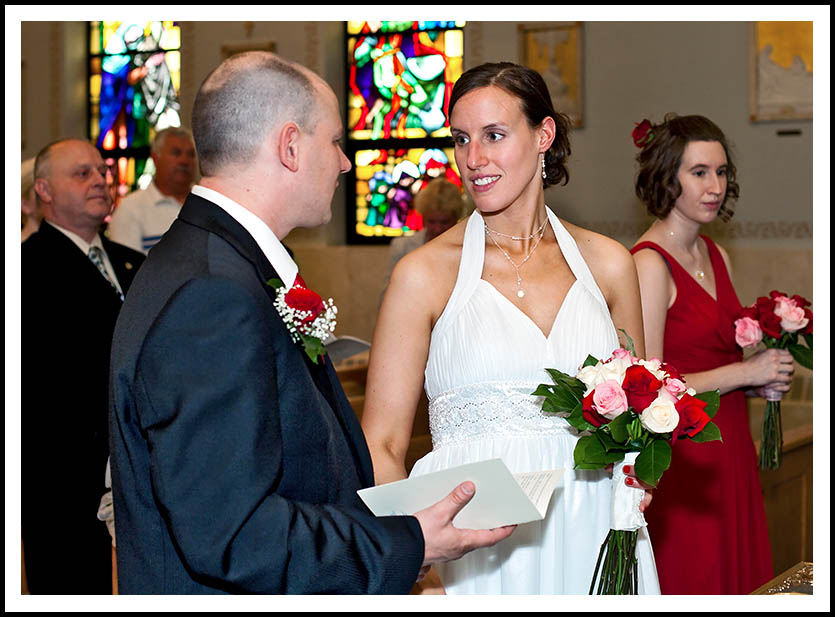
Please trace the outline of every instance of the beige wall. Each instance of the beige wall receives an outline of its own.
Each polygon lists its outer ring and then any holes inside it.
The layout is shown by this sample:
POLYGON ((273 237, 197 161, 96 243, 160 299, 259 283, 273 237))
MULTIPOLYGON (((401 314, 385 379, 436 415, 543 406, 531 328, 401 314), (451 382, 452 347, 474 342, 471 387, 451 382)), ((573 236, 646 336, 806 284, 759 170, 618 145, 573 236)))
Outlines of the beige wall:
MULTIPOLYGON (((651 221, 633 194, 635 148, 629 136, 633 125, 645 117, 658 121, 666 111, 707 114, 725 130, 735 149, 742 193, 731 224, 715 224, 708 230, 731 254, 740 298, 745 304, 773 288, 812 297, 812 121, 750 123, 748 108, 748 22, 585 22, 583 39, 584 127, 572 131, 569 186, 550 188, 546 193, 547 202, 565 219, 613 236, 629 247, 651 221), (778 129, 799 129, 800 135, 780 138, 778 129)), ((22 83, 23 87, 22 158, 34 155, 40 146, 57 137, 85 134, 86 113, 85 22, 22 22, 21 27, 22 83)), ((202 80, 224 56, 224 47, 273 44, 277 52, 316 70, 331 84, 342 102, 345 88, 343 22, 249 22, 182 22, 183 68, 181 95, 184 125, 189 125, 191 103, 202 80)), ((386 247, 345 247, 345 187, 343 182, 333 198, 334 218, 328 226, 314 230, 298 230, 288 237, 308 283, 335 300, 341 309, 338 333, 370 338, 387 264, 386 247)), ((518 22, 503 21, 469 22, 465 34, 465 67, 497 60, 519 61, 518 22)))

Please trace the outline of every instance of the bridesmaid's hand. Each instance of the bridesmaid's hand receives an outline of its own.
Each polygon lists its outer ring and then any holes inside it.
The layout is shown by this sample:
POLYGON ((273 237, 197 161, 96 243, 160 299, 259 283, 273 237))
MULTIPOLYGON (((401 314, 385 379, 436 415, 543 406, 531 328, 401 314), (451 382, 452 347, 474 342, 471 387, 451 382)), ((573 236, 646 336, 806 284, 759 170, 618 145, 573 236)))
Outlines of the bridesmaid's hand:
POLYGON ((645 492, 644 496, 639 506, 639 511, 644 512, 649 506, 652 499, 654 489, 637 478, 634 467, 630 465, 625 465, 623 470, 626 477, 624 480, 625 484, 630 487, 643 489, 645 492))
MULTIPOLYGON (((634 466, 630 465, 624 465, 623 470, 626 477, 623 482, 629 487, 643 489, 645 492, 643 497, 639 506, 639 511, 643 513, 649 506, 651 502, 653 488, 639 480, 635 474, 634 466)), ((606 466, 606 470, 611 473, 614 466, 611 464, 606 466)))

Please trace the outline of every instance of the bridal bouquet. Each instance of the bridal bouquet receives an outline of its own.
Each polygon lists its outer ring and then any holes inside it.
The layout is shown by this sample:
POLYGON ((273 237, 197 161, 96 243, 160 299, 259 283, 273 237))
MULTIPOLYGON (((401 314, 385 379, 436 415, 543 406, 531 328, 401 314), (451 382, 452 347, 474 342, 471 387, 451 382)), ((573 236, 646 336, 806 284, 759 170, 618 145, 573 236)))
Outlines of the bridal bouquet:
MULTIPOLYGON (((742 348, 753 347, 762 342, 766 348, 788 349, 794 359, 801 365, 812 370, 812 312, 809 308, 810 302, 797 294, 789 298, 786 294, 776 291, 771 291, 769 296, 759 297, 753 305, 743 308, 740 317, 734 322, 736 342, 742 348), (805 345, 799 343, 802 335, 805 345)), ((759 463, 761 469, 778 469, 781 464, 783 441, 781 421, 781 394, 775 393, 766 396, 766 408, 763 423, 759 463)))
POLYGON ((544 397, 542 412, 561 415, 582 434, 574 449, 575 469, 600 469, 614 464, 611 529, 601 548, 589 591, 591 595, 598 580, 597 594, 637 594, 637 560, 635 554, 638 532, 646 523, 639 507, 644 492, 624 486, 624 465, 634 465, 635 475, 647 485, 655 487, 671 462, 672 446, 681 439, 703 442, 722 439, 718 428, 711 420, 719 408, 719 391, 698 394, 686 386, 682 377, 675 368, 656 359, 648 361, 635 357, 631 340, 627 336, 629 349, 617 349, 610 358, 602 361, 589 356, 577 374, 572 376, 555 369, 546 369, 554 383, 539 385, 532 395, 544 397))

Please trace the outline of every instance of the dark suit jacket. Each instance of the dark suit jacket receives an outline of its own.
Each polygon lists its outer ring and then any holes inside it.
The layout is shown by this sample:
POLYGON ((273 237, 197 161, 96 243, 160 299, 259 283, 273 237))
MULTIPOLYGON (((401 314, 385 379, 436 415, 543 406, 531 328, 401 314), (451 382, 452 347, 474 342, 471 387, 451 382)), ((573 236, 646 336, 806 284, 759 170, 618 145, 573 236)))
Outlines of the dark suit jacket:
POLYGON ((191 194, 169 231, 150 252, 120 315, 114 337, 111 378, 111 452, 120 593, 406 593, 415 581, 424 553, 423 537, 415 517, 373 517, 355 492, 374 483, 370 456, 359 425, 330 364, 312 365, 300 345, 294 343, 273 305, 274 290, 265 284, 277 274, 250 235, 220 207, 191 194))
MULTIPOLYGON (((111 541, 105 525, 95 515, 105 489, 104 476, 108 452, 107 420, 109 362, 112 333, 122 301, 96 267, 72 241, 53 226, 46 223, 21 245, 21 360, 21 394, 22 530, 28 582, 31 593, 111 593, 111 541)), ((105 238, 101 239, 124 292, 127 290, 145 256, 105 238)))

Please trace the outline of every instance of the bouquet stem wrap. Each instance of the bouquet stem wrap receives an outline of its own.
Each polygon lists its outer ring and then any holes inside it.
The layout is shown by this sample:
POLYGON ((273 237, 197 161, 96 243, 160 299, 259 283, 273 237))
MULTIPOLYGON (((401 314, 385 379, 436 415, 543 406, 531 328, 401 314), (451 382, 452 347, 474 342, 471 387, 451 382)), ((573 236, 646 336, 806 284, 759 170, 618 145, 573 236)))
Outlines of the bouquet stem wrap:
POLYGON ((760 453, 759 460, 760 468, 764 470, 775 470, 780 468, 782 459, 783 441, 783 435, 781 417, 781 394, 773 393, 767 396, 762 429, 760 453))
POLYGON ((614 464, 610 530, 601 547, 589 593, 594 594, 595 581, 597 584, 597 595, 634 595, 638 593, 638 569, 636 553, 638 530, 647 525, 639 506, 645 494, 644 490, 628 487, 624 482, 626 475, 623 470, 624 465, 634 465, 639 452, 627 452, 622 461, 614 464))

